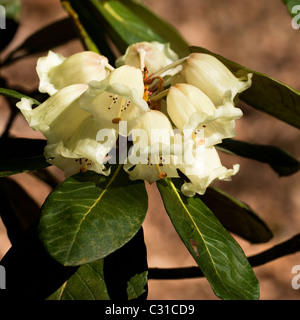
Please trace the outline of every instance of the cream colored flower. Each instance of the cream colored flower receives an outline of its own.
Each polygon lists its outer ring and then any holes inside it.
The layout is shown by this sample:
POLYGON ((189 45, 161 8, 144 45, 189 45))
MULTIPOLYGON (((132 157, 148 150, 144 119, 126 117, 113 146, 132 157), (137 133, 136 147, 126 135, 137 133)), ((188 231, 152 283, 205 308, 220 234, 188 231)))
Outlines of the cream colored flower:
POLYGON ((39 89, 40 92, 44 92, 52 95, 60 89, 73 84, 87 84, 93 80, 104 80, 113 68, 113 67, 109 65, 107 58, 91 51, 85 51, 74 54, 67 58, 60 54, 50 51, 46 57, 39 58, 37 64, 37 72, 40 80, 39 89))
POLYGON ((116 66, 119 67, 125 64, 133 66, 142 70, 144 70, 144 67, 147 67, 149 74, 155 73, 167 65, 168 65, 177 60, 178 60, 178 56, 170 47, 170 43, 165 43, 165 44, 154 41, 155 42, 140 42, 129 46, 126 51, 125 54, 116 60, 116 66))
POLYGON ((131 132, 131 136, 133 143, 133 147, 129 150, 128 163, 124 165, 124 169, 129 173, 129 177, 133 180, 138 179, 145 180, 151 183, 166 177, 178 177, 178 176, 174 162, 176 157, 173 153, 172 141, 174 140, 174 133, 171 124, 166 116, 159 111, 151 110, 142 116, 139 123, 131 132))
POLYGON ((206 148, 203 146, 197 148, 197 152, 195 154, 194 164, 191 166, 182 165, 178 165, 178 169, 184 174, 185 174, 189 181, 184 183, 181 188, 182 193, 187 196, 190 197, 194 196, 197 193, 201 195, 204 194, 208 186, 209 186, 216 180, 230 180, 232 175, 235 175, 239 169, 239 165, 235 164, 232 169, 228 169, 222 165, 218 153, 214 147, 206 148))
POLYGON ((236 135, 235 129, 235 120, 242 116, 242 111, 238 108, 234 107, 230 102, 216 108, 210 98, 199 89, 189 84, 178 84, 170 87, 167 97, 167 112, 176 127, 187 135, 199 140, 199 143, 203 144, 207 147, 220 143, 223 139, 232 137, 236 135))
POLYGON ((114 145, 117 137, 116 132, 112 129, 109 136, 109 143, 104 146, 102 142, 96 140, 97 133, 99 129, 98 124, 91 114, 81 109, 79 102, 80 97, 86 90, 88 86, 84 84, 77 84, 63 88, 56 93, 39 106, 33 109, 31 100, 23 98, 17 105, 32 128, 41 132, 47 139, 47 145, 45 149, 45 156, 47 161, 52 164, 65 171, 66 175, 70 175, 82 171, 93 170, 102 174, 107 174, 109 173, 103 163, 106 155, 114 145))
POLYGON ((166 178, 178 178, 179 176, 177 172, 176 167, 173 162, 173 156, 169 155, 159 157, 159 163, 152 163, 157 161, 156 157, 154 160, 149 155, 147 164, 139 163, 133 166, 133 165, 124 164, 124 170, 128 173, 131 180, 143 180, 148 182, 151 184, 161 179, 166 178))
POLYGON ((209 54, 197 53, 192 53, 183 65, 183 69, 182 73, 187 83, 195 86, 205 93, 212 101, 217 106, 223 105, 227 102, 233 103, 237 94, 245 90, 251 86, 251 79, 252 75, 250 72, 246 77, 236 78, 226 66, 216 58, 209 54))
POLYGON ((141 116, 149 110, 147 102, 143 99, 144 93, 144 89, 143 76, 141 70, 131 66, 125 65, 112 71, 108 77, 101 81, 90 81, 88 89, 80 99, 81 108, 94 116, 95 120, 98 121, 100 128, 112 128, 118 131, 118 125, 120 121, 126 121, 129 133, 138 122, 141 116))

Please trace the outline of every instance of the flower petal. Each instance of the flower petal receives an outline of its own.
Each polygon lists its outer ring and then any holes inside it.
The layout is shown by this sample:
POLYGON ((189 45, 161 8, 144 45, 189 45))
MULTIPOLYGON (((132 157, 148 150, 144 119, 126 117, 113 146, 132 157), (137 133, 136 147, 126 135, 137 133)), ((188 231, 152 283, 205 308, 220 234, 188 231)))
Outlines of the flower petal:
POLYGON ((252 74, 248 74, 246 79, 244 78, 239 79, 234 76, 229 69, 216 58, 208 54, 196 53, 192 53, 183 66, 183 73, 187 83, 194 85, 203 91, 212 101, 217 106, 223 105, 226 101, 232 103, 236 95, 250 87, 252 74))
POLYGON ((143 100, 144 88, 142 73, 140 70, 130 66, 123 66, 115 70, 103 81, 93 81, 89 83, 89 88, 85 94, 81 97, 81 108, 86 111, 92 114, 99 123, 102 128, 112 128, 118 131, 118 122, 114 123, 113 119, 119 119, 127 122, 129 133, 138 122, 143 113, 149 110, 148 104, 143 100))
POLYGON ((192 85, 184 84, 179 84, 170 87, 169 92, 167 96, 167 111, 169 115, 176 127, 182 131, 187 123, 195 112, 198 112, 204 116, 209 116, 214 114, 215 107, 211 100, 200 90, 192 85))
POLYGON ((153 42, 140 42, 129 46, 126 51, 124 56, 118 58, 116 62, 116 66, 119 67, 125 64, 130 65, 143 70, 145 66, 147 67, 149 74, 155 73, 156 72, 167 65, 177 60, 178 60, 178 56, 170 47, 170 43, 160 43, 155 41, 153 42))
POLYGON ((179 166, 179 170, 181 171, 189 178, 190 182, 185 182, 182 186, 181 190, 183 194, 189 197, 193 196, 197 193, 200 194, 204 194, 207 187, 213 183, 216 179, 223 180, 228 180, 231 176, 236 174, 239 169, 239 165, 237 164, 233 166, 233 169, 228 169, 222 166, 218 153, 214 147, 204 148, 198 149, 197 157, 193 166, 191 167, 179 166))
POLYGON ((100 174, 106 175, 106 176, 110 174, 110 169, 107 169, 104 164, 100 164, 89 160, 84 157, 66 157, 62 155, 65 148, 60 141, 60 143, 46 145, 44 153, 46 159, 50 164, 54 165, 60 169, 63 170, 66 177, 79 173, 82 169, 84 165, 87 165, 89 170, 92 170, 100 174), (90 161, 88 165, 87 164, 86 160, 90 161))
POLYGON ((165 157, 166 161, 164 165, 163 166, 159 166, 159 164, 155 164, 151 163, 151 158, 148 164, 137 163, 139 164, 134 165, 130 163, 124 164, 124 170, 129 174, 129 178, 132 180, 143 180, 148 182, 151 184, 156 181, 160 179, 161 179, 160 173, 162 172, 169 178, 178 178, 179 176, 177 172, 176 167, 172 164, 171 157, 165 157))
POLYGON ((60 90, 55 94, 49 98, 43 103, 34 109, 32 109, 32 102, 29 100, 24 98, 16 104, 23 114, 31 127, 35 130, 42 132, 47 139, 49 143, 55 143, 61 140, 65 141, 70 138, 84 119, 90 116, 90 114, 80 109, 80 106, 77 99, 85 92, 88 86, 83 84, 79 85, 75 85, 69 86, 60 90))
POLYGON ((48 56, 40 58, 37 63, 37 70, 40 80, 39 91, 49 93, 47 94, 52 95, 60 89, 73 84, 86 84, 93 80, 102 80, 106 78, 112 68, 109 64, 107 58, 91 51, 85 51, 74 54, 67 58, 59 54, 49 51, 48 56))
POLYGON ((234 106, 232 103, 228 102, 223 105, 216 108, 212 102, 200 89, 188 84, 177 84, 171 87, 167 99, 167 110, 170 117, 177 128, 184 132, 186 138, 195 137, 197 136, 197 131, 201 131, 201 143, 208 147, 221 142, 224 138, 230 138, 236 135, 235 128, 235 120, 242 116, 242 111, 234 106))

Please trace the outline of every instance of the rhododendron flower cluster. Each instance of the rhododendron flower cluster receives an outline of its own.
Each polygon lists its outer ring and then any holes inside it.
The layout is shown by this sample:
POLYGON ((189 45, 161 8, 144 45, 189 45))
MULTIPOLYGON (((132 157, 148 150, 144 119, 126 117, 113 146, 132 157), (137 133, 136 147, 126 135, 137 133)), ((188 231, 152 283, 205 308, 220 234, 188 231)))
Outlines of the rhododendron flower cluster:
POLYGON ((39 91, 49 94, 49 98, 36 108, 32 108, 33 102, 29 99, 23 98, 17 105, 32 128, 41 132, 47 140, 45 151, 46 160, 64 171, 67 176, 80 172, 92 170, 100 174, 109 175, 111 155, 119 138, 125 138, 132 143, 131 147, 126 149, 126 156, 122 158, 124 169, 132 180, 141 179, 152 183, 160 179, 185 177, 180 191, 187 196, 192 196, 196 193, 203 194, 208 186, 217 179, 227 180, 239 170, 238 163, 229 170, 222 165, 215 145, 220 143, 224 139, 235 136, 235 121, 242 116, 241 110, 235 106, 236 96, 251 85, 251 73, 243 78, 237 78, 216 58, 207 54, 193 53, 182 59, 166 44, 141 42, 129 46, 124 55, 115 61, 115 67, 110 64, 107 58, 96 53, 87 51, 78 53, 66 58, 50 51, 48 55, 39 59, 37 65, 37 71, 40 81, 39 91))

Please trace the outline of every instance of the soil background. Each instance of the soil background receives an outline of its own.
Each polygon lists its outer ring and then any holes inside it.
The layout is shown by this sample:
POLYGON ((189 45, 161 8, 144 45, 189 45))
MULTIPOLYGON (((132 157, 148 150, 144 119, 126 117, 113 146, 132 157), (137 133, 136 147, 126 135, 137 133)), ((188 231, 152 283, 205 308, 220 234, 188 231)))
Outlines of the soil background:
MULTIPOLYGON (((146 0, 145 4, 157 14, 175 27, 191 45, 201 46, 254 70, 265 73, 300 91, 300 40, 300 31, 292 28, 291 19, 284 4, 279 0, 230 0, 187 0, 183 1, 173 0, 146 0)), ((268 225, 274 234, 272 240, 265 244, 254 245, 234 235, 248 257, 261 252, 295 235, 300 232, 300 173, 287 177, 280 178, 268 165, 245 159, 221 154, 222 160, 227 167, 231 167, 234 163, 240 163, 241 169, 231 182, 217 183, 219 187, 251 206, 268 225)), ((149 208, 146 219, 143 225, 148 255, 149 267, 171 268, 176 267, 194 266, 195 263, 177 235, 165 211, 155 185, 147 185, 150 199, 149 208)), ((299 160, 300 156, 300 132, 293 127, 254 109, 242 103, 241 107, 245 116, 237 122, 237 139, 256 143, 276 145, 290 152, 299 160)), ((261 285, 261 300, 299 300, 300 290, 292 289, 291 282, 293 277, 292 270, 293 266, 300 265, 300 252, 271 262, 253 269, 261 285)), ((20 27, 12 43, 2 52, 3 57, 20 44, 31 34, 54 21, 66 16, 58 0, 23 0, 20 27)), ((206 279, 192 279, 188 280, 149 280, 149 299, 172 299, 213 300, 217 299, 206 279)), ((36 62, 39 56, 35 55, 19 61, 0 70, 2 77, 6 78, 9 84, 29 90, 37 88, 38 78, 35 70, 36 62)), ((43 203, 51 189, 31 174, 21 174, 11 177, 28 191, 39 205, 43 203)), ((11 136, 19 137, 42 138, 40 134, 32 130, 22 116, 18 114, 10 131, 11 136)), ((53 50, 68 56, 83 49, 78 40, 74 40, 53 50)), ((4 130, 9 114, 9 108, 2 97, 0 97, 0 133, 4 130)), ((0 222, 0 260, 10 246, 3 226, 0 222)), ((62 173, 54 168, 48 169, 59 179, 63 179, 62 173)))

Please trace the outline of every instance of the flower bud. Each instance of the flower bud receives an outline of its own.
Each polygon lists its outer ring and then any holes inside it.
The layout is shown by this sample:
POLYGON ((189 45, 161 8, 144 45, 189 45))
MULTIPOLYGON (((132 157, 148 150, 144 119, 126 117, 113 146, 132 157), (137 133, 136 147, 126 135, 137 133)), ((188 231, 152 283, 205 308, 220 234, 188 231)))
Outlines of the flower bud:
POLYGON ((236 133, 234 129, 235 127, 235 119, 236 119, 242 116, 242 111, 238 108, 234 107, 230 102, 216 108, 211 100, 200 89, 188 84, 178 84, 174 86, 171 86, 167 97, 167 111, 171 119, 177 128, 183 132, 187 138, 191 137, 197 140, 200 144, 204 144, 208 147, 221 142, 223 139, 233 137, 236 133))

